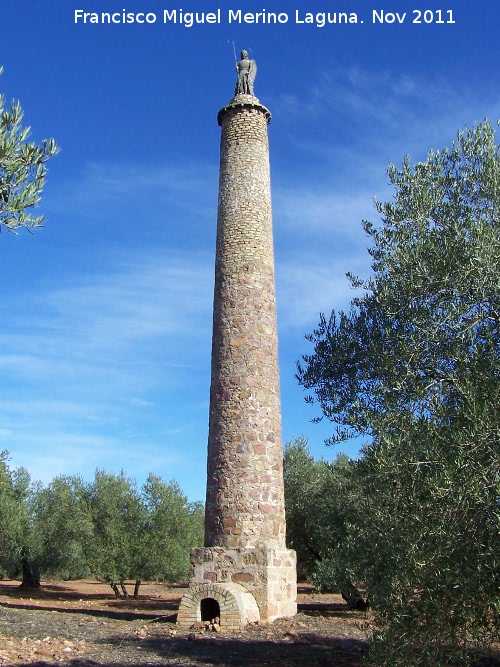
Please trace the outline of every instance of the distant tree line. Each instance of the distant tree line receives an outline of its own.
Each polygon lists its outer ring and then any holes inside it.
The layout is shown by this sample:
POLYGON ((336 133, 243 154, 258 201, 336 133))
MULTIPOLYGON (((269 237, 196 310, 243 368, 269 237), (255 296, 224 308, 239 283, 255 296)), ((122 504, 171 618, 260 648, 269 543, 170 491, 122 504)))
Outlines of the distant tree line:
POLYGON ((25 587, 39 587, 41 576, 59 579, 73 579, 91 576, 98 577, 109 584, 117 597, 129 596, 124 581, 135 580, 134 593, 137 597, 142 580, 180 581, 189 577, 189 553, 191 548, 203 544, 204 511, 201 502, 190 503, 175 481, 167 483, 152 473, 141 488, 123 473, 115 474, 97 469, 93 482, 86 482, 78 475, 57 477, 46 487, 32 481, 24 468, 11 469, 6 451, 0 455, 0 574, 21 578, 25 587))

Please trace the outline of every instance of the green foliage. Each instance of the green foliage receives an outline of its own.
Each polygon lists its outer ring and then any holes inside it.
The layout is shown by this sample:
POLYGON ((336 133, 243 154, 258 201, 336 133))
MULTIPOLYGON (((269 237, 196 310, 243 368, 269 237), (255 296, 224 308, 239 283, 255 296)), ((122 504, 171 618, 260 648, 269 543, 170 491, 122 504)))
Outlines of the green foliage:
POLYGON ((139 491, 135 481, 122 472, 117 475, 98 469, 93 482, 88 483, 78 476, 58 476, 45 488, 32 483, 25 469, 9 469, 7 451, 0 454, 0 575, 18 576, 22 571, 25 584, 30 580, 34 586, 40 574, 56 578, 71 579, 93 575, 107 581, 117 596, 127 595, 124 580, 136 579, 135 596, 143 579, 156 579, 169 582, 187 578, 189 571, 189 549, 203 544, 204 509, 202 503, 189 503, 176 482, 165 483, 152 473, 139 491))
POLYGON ((321 552, 325 543, 330 540, 330 521, 325 519, 323 509, 325 502, 329 504, 330 500, 326 495, 326 481, 328 474, 328 464, 324 461, 316 461, 310 453, 307 439, 300 436, 291 441, 284 444, 284 464, 283 468, 287 527, 287 546, 295 550, 297 554, 297 566, 299 579, 310 579, 313 574, 316 564, 322 557, 321 552))
POLYGON ((468 649, 500 637, 500 510, 500 419, 498 409, 500 392, 500 155, 492 126, 486 121, 473 129, 460 133, 450 149, 430 153, 426 162, 411 167, 407 157, 401 169, 389 167, 389 177, 396 190, 393 202, 375 204, 383 219, 379 228, 365 222, 363 227, 372 239, 373 275, 366 282, 350 277, 365 293, 351 303, 351 311, 321 319, 319 328, 309 337, 315 350, 298 369, 299 382, 313 391, 325 415, 338 425, 332 442, 360 434, 372 437, 358 470, 360 492, 371 518, 345 548, 354 570, 367 584, 383 630, 370 656, 374 665, 432 665, 469 664, 468 649))
POLYGON ((89 564, 92 558, 92 543, 94 536, 94 528, 90 511, 87 487, 80 476, 62 476, 54 479, 48 487, 40 490, 34 501, 34 530, 39 536, 42 568, 45 575, 65 579, 83 578, 90 575, 89 564))
POLYGON ((333 463, 314 459, 309 450, 307 439, 301 436, 284 445, 284 475, 288 546, 296 550, 298 576, 312 582, 318 590, 340 592, 350 608, 366 609, 367 601, 356 584, 359 580, 359 574, 355 566, 357 561, 356 554, 350 553, 350 549, 359 546, 359 537, 364 534, 362 527, 365 521, 366 507, 363 496, 359 492, 359 462, 352 460, 345 454, 339 454, 333 463))
POLYGON ((156 475, 150 474, 143 488, 143 499, 147 512, 147 519, 144 527, 140 553, 142 579, 157 579, 170 582, 185 580, 189 577, 190 548, 203 545, 204 512, 201 503, 190 504, 178 485, 174 480, 167 484, 156 475))
POLYGON ((33 502, 40 488, 39 484, 32 482, 28 473, 23 467, 11 470, 8 464, 8 452, 4 451, 0 453, 0 573, 4 573, 10 576, 18 576, 22 574, 23 586, 39 586, 40 554, 40 545, 33 527, 33 502))
POLYGON ((122 470, 118 476, 101 470, 96 470, 94 482, 88 486, 87 492, 90 514, 93 526, 93 536, 88 561, 91 572, 96 576, 103 578, 113 587, 127 579, 136 578, 136 551, 142 539, 142 528, 145 522, 145 510, 134 480, 127 478, 122 470))
MULTIPOLYGON (((33 216, 31 210, 39 203, 47 172, 46 163, 48 159, 56 154, 59 150, 53 139, 43 140, 40 145, 27 141, 31 128, 22 126, 23 114, 20 104, 16 101, 12 102, 10 109, 6 109, 4 97, 0 95, 0 231, 3 226, 10 231, 14 231, 20 227, 36 228, 42 224, 44 216, 33 216)), ((4 69, 0 67, 0 75, 4 69)))
POLYGON ((310 452, 307 438, 300 436, 284 445, 284 477, 288 546, 296 550, 298 563, 299 575, 311 579, 317 573, 319 564, 345 539, 348 520, 345 511, 352 512, 346 498, 351 495, 349 487, 352 463, 346 455, 340 454, 334 463, 314 459, 310 452))
POLYGON ((106 580, 119 595, 117 584, 126 595, 123 583, 125 579, 136 579, 136 591, 142 579, 156 579, 170 582, 187 578, 189 571, 189 548, 201 545, 203 537, 203 507, 198 503, 190 504, 175 481, 167 484, 157 476, 150 474, 141 491, 137 489, 135 481, 127 478, 124 474, 114 475, 97 470, 94 483, 88 487, 87 495, 93 527, 93 535, 87 555, 87 561, 92 573, 106 580))
POLYGON ((16 471, 12 471, 8 465, 8 453, 4 450, 0 455, 0 569, 5 573, 11 573, 19 565, 19 554, 23 544, 28 522, 28 514, 26 501, 27 491, 24 481, 16 471))

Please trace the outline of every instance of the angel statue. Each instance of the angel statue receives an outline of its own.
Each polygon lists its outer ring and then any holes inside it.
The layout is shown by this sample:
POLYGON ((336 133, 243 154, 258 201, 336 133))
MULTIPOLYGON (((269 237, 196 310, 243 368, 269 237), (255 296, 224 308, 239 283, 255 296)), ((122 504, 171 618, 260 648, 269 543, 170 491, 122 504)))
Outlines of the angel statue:
POLYGON ((254 95, 254 82, 257 71, 257 66, 255 60, 251 60, 248 58, 248 54, 246 50, 241 50, 241 61, 236 65, 236 69, 238 76, 235 89, 235 96, 241 94, 254 95))

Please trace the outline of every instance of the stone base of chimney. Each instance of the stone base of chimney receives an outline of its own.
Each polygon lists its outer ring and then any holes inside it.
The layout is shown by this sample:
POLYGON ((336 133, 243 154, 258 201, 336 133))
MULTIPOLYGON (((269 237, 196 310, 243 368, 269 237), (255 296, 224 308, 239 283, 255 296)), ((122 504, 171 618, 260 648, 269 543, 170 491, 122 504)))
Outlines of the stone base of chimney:
MULTIPOLYGON (((241 548, 232 548, 212 547, 196 548, 191 551, 191 567, 190 590, 185 595, 179 609, 178 624, 184 627, 190 627, 194 617, 200 615, 199 608, 203 597, 217 599, 216 595, 221 596, 225 584, 230 585, 226 592, 236 600, 231 602, 231 618, 230 625, 234 627, 233 610, 238 607, 238 600, 230 589, 232 585, 237 585, 242 600, 241 590, 250 593, 255 601, 260 618, 254 618, 255 612, 251 610, 249 616, 245 610, 252 606, 247 602, 239 605, 242 611, 239 620, 239 627, 257 620, 271 622, 279 618, 294 616, 297 612, 296 554, 294 550, 273 548, 264 545, 241 548)), ((230 629, 228 621, 224 621, 222 605, 220 622, 221 630, 230 629)))

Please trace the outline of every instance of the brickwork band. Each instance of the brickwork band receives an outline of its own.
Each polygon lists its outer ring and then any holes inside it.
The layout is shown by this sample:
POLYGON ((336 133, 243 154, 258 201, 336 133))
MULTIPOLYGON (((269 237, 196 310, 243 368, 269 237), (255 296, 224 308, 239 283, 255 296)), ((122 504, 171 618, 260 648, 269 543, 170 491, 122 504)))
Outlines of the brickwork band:
POLYGON ((218 121, 222 128, 221 142, 213 331, 205 543, 206 547, 246 548, 265 544, 268 548, 285 549, 285 530, 280 407, 269 157, 267 129, 271 114, 254 96, 238 95, 219 112, 218 121))

